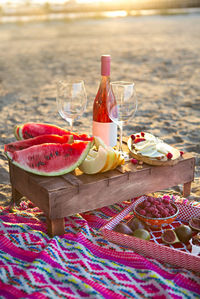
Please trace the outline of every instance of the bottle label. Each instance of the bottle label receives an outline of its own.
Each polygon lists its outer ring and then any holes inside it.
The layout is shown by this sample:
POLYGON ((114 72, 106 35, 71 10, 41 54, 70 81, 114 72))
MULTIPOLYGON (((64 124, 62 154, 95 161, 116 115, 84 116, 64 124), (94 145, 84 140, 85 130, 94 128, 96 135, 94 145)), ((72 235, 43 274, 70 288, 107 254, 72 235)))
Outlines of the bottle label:
POLYGON ((112 146, 112 147, 117 145, 117 124, 113 123, 114 122, 105 123, 93 121, 93 136, 97 136, 101 138, 107 146, 112 146))

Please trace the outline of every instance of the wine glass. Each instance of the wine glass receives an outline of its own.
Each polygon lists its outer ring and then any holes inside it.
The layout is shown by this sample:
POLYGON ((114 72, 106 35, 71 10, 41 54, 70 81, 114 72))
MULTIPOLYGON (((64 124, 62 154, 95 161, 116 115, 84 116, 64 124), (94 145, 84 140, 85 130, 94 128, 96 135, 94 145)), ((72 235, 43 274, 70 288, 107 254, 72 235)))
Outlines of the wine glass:
POLYGON ((58 111, 61 117, 68 122, 69 122, 70 126, 70 131, 73 131, 73 125, 74 121, 78 119, 83 113, 85 110, 87 102, 87 97, 83 80, 76 80, 70 81, 60 80, 62 81, 58 81, 57 86, 57 99, 56 97, 58 111))
POLYGON ((137 99, 136 95, 135 84, 132 82, 120 81, 116 82, 111 82, 109 92, 114 96, 115 100, 113 101, 108 101, 107 106, 108 113, 111 120, 119 126, 120 132, 119 146, 119 150, 121 154, 124 158, 125 160, 129 160, 129 155, 123 151, 122 145, 123 129, 123 125, 127 122, 131 120, 134 116, 137 110, 137 99))

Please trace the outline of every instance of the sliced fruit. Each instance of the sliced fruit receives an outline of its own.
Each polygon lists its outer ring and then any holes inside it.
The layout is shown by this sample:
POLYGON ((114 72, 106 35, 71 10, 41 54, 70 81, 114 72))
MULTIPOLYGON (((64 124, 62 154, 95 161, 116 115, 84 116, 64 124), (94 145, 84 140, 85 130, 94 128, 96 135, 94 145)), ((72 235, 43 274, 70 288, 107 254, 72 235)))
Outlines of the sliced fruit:
POLYGON ((24 140, 17 141, 9 144, 5 145, 4 150, 7 152, 12 152, 22 150, 30 147, 34 145, 37 145, 47 143, 61 143, 59 144, 66 143, 72 143, 73 141, 73 136, 71 135, 57 136, 59 135, 42 135, 40 136, 24 140))
POLYGON ((94 138, 95 137, 90 137, 86 134, 81 134, 79 135, 63 129, 57 126, 51 124, 37 123, 26 123, 18 127, 20 128, 16 130, 16 135, 19 135, 19 139, 27 139, 35 137, 42 135, 46 135, 53 134, 61 136, 66 135, 73 135, 74 140, 78 140, 89 141, 93 142, 94 138))
POLYGON ((16 139, 19 140, 20 140, 19 134, 19 130, 20 126, 16 125, 14 128, 14 134, 16 139))
POLYGON ((124 223, 119 223, 119 224, 115 226, 113 230, 117 232, 129 235, 133 235, 133 232, 129 226, 124 223))
POLYGON ((104 142, 100 137, 94 136, 94 143, 98 151, 99 146, 102 146, 104 148, 108 147, 107 146, 104 142))
POLYGON ((19 127, 19 135, 20 139, 26 139, 36 137, 42 135, 44 135, 55 134, 60 136, 65 135, 70 135, 70 132, 59 127, 54 125, 42 123, 25 123, 19 127))
POLYGON ((91 149, 88 154, 89 157, 94 158, 97 156, 98 152, 92 149, 91 149))
POLYGON ((79 167, 80 170, 87 174, 95 174, 101 172, 101 171, 104 167, 106 163, 107 159, 107 150, 105 149, 101 146, 100 145, 97 153, 95 157, 92 157, 90 154, 90 158, 86 157, 86 158, 83 162, 79 167))
POLYGON ((195 217, 193 218, 189 221, 189 225, 192 229, 196 231, 200 231, 200 218, 195 217))
POLYGON ((185 225, 181 225, 177 227, 176 226, 175 232, 178 238, 181 242, 186 243, 192 238, 193 232, 191 228, 189 226, 185 225))
POLYGON ((161 237, 164 243, 170 244, 174 244, 175 243, 180 242, 174 230, 170 229, 165 230, 162 234, 161 237))
POLYGON ((117 151, 115 151, 115 159, 112 166, 111 166, 110 170, 112 170, 116 168, 119 164, 120 157, 120 153, 117 151))
POLYGON ((116 154, 112 147, 108 147, 106 148, 107 152, 107 160, 105 165, 101 171, 101 172, 105 172, 110 170, 114 164, 115 163, 116 155, 116 154))
POLYGON ((67 173, 73 170, 80 165, 87 155, 89 151, 91 146, 91 142, 85 141, 82 141, 71 144, 63 143, 65 144, 55 143, 46 143, 32 146, 28 148, 18 151, 13 152, 9 152, 5 151, 8 157, 12 159, 11 162, 21 168, 29 172, 40 175, 47 176, 55 176, 67 173))

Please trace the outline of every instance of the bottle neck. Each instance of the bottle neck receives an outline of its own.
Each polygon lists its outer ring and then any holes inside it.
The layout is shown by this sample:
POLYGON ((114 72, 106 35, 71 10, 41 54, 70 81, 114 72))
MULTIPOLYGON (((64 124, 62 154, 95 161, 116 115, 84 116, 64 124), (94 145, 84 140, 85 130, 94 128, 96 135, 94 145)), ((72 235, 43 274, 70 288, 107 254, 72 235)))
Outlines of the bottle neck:
POLYGON ((101 85, 105 85, 110 84, 110 76, 101 76, 101 85))
POLYGON ((111 61, 110 55, 102 55, 101 60, 101 75, 104 76, 110 76, 110 59, 111 61))

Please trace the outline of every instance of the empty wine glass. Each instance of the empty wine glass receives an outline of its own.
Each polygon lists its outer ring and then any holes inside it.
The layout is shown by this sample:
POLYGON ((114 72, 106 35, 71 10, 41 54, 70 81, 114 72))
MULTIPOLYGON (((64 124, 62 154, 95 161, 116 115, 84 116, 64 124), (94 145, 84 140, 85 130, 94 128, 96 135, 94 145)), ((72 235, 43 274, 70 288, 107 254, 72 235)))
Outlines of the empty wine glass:
POLYGON ((86 107, 87 101, 87 97, 83 80, 66 81, 62 80, 64 81, 59 81, 57 84, 57 106, 60 116, 70 124, 70 131, 73 131, 73 125, 74 121, 78 119, 84 112, 86 107))
POLYGON ((134 116, 136 112, 137 108, 137 100, 135 88, 135 84, 132 82, 119 81, 117 82, 111 82, 110 93, 112 93, 115 98, 115 101, 111 101, 107 103, 107 107, 110 119, 119 126, 120 131, 119 148, 120 153, 121 153, 125 160, 129 160, 129 155, 123 151, 122 145, 123 129, 123 125, 127 122, 131 120, 134 116))

